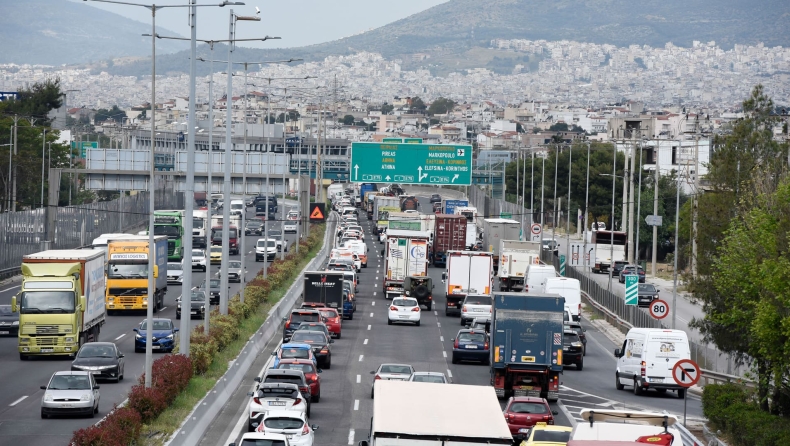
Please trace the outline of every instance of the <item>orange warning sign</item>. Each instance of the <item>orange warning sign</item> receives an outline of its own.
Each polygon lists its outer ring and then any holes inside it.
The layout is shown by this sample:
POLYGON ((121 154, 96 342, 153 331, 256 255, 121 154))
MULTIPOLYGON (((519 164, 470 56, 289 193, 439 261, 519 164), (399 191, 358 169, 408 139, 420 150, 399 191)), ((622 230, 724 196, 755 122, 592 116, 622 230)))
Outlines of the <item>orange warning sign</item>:
POLYGON ((310 216, 311 219, 324 219, 324 217, 320 209, 321 208, 316 207, 313 211, 310 216))
POLYGON ((322 203, 313 203, 311 206, 312 208, 309 215, 310 222, 320 222, 325 221, 325 217, 324 204, 322 203))

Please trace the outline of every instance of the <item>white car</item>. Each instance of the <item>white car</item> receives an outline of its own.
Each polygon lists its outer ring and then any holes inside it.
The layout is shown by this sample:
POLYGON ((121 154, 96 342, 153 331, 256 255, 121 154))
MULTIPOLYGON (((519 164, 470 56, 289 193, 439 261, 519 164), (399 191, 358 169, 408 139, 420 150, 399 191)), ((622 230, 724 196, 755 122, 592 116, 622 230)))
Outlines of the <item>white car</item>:
POLYGON ((181 284, 183 281, 183 268, 182 263, 178 262, 167 262, 167 284, 181 284))
POLYGON ((387 237, 386 228, 381 232, 379 234, 379 240, 380 244, 382 244, 386 241, 387 237))
POLYGON ((417 300, 413 298, 401 297, 393 299, 388 311, 388 325, 391 325, 395 322, 404 322, 413 323, 417 326, 420 326, 420 320, 421 310, 417 300))
POLYGON ((439 383, 448 383, 446 376, 440 372, 421 372, 417 371, 412 374, 408 381, 418 382, 439 383))
POLYGON ((287 220, 283 222, 283 229, 284 233, 296 233, 297 231, 298 222, 294 220, 287 220))
POLYGON ((192 270, 199 269, 205 272, 207 269, 207 263, 206 254, 204 250, 200 249, 193 249, 192 254, 192 270))
MULTIPOLYGON (((271 410, 282 411, 291 411, 297 414, 307 415, 307 402, 301 394, 297 385, 289 383, 266 383, 260 384, 256 391, 247 394, 251 397, 248 406, 248 431, 251 432, 255 430, 262 421, 265 414, 271 410)), ((255 378, 257 382, 261 379, 255 378)))
POLYGON ((276 258, 277 252, 277 241, 273 239, 262 239, 257 240, 255 251, 255 261, 258 262, 266 260, 268 261, 272 261, 276 258))
POLYGON ((289 411, 271 410, 264 416, 263 421, 257 428, 256 432, 280 434, 286 435, 289 439, 291 445, 298 446, 312 446, 314 443, 314 431, 318 429, 318 425, 308 425, 306 414, 289 411))
POLYGON ((88 415, 92 419, 98 411, 100 396, 99 387, 90 371, 60 371, 54 373, 46 386, 40 386, 44 391, 41 401, 41 418, 46 418, 51 415, 72 414, 88 415))
POLYGON ((477 317, 490 317, 492 312, 492 300, 490 295, 477 295, 471 294, 466 296, 462 304, 461 317, 460 322, 462 326, 465 326, 477 317))
MULTIPOLYGON (((262 433, 254 432, 252 433, 246 433, 241 436, 241 441, 238 446, 250 446, 267 445, 290 446, 294 443, 290 443, 286 435, 269 433, 262 433)), ((236 446, 238 444, 234 442, 229 444, 229 446, 236 446)))

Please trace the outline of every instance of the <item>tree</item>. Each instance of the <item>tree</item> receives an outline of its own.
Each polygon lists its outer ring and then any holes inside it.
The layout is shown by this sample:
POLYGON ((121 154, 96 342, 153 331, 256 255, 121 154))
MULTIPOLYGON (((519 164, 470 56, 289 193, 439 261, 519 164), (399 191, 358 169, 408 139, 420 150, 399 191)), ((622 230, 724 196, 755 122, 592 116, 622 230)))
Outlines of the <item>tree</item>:
POLYGON ((99 124, 106 121, 113 121, 117 123, 122 123, 127 117, 126 111, 121 110, 116 104, 110 109, 99 109, 96 113, 94 119, 94 124, 99 124))
POLYGON ((353 115, 347 114, 349 115, 345 115, 342 120, 343 124, 349 126, 354 124, 354 119, 355 119, 353 115))
POLYGON ((426 106, 422 99, 418 97, 415 97, 411 99, 410 104, 410 111, 413 113, 421 113, 425 111, 427 107, 426 106))
POLYGON ((380 110, 382 114, 387 115, 385 114, 389 114, 394 110, 394 106, 385 102, 381 107, 380 110))
POLYGON ((452 111, 456 104, 453 100, 441 97, 439 97, 431 103, 430 107, 428 107, 428 114, 432 116, 439 114, 439 115, 446 114, 452 111))
POLYGON ((565 132, 569 131, 569 128, 567 124, 563 122, 559 122, 554 124, 549 127, 549 131, 554 132, 565 132))
POLYGON ((49 122, 47 115, 51 110, 60 108, 62 105, 62 93, 60 89, 60 79, 55 79, 35 83, 29 87, 18 91, 18 97, 15 99, 4 101, 0 109, 7 114, 16 114, 22 116, 34 117, 40 122, 44 121, 49 122))

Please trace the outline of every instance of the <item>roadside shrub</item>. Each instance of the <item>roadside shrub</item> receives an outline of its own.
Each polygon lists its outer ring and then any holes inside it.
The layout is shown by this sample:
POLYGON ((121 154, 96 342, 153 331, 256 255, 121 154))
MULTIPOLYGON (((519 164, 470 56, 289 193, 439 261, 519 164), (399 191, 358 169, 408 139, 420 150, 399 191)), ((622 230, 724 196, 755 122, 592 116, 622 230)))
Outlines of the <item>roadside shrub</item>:
POLYGON ((777 446, 790 444, 790 422, 784 418, 761 410, 754 399, 751 391, 743 386, 733 383, 725 384, 709 384, 704 387, 702 399, 703 413, 715 427, 724 433, 732 446, 777 446))
POLYGON ((222 351, 226 346, 239 337, 239 321, 231 315, 222 315, 216 310, 212 312, 210 323, 209 335, 216 345, 218 351, 222 351))
POLYGON ((154 361, 152 365, 152 386, 162 392, 170 404, 188 385, 193 375, 193 367, 190 358, 184 355, 179 354, 175 355, 167 355, 154 361))
POLYGON ((94 425, 75 431, 71 440, 70 445, 77 446, 126 446, 135 442, 139 438, 141 423, 142 423, 140 415, 134 410, 128 407, 117 408, 110 414, 98 425, 94 425))
POLYGON ((207 372, 213 360, 214 355, 218 352, 216 346, 209 336, 205 334, 202 325, 194 329, 190 337, 190 357, 192 361, 194 375, 202 375, 207 372))
POLYGON ((142 423, 147 423, 153 420, 166 409, 169 403, 164 394, 155 387, 146 388, 143 384, 134 385, 129 394, 128 403, 128 407, 134 410, 140 415, 142 423))

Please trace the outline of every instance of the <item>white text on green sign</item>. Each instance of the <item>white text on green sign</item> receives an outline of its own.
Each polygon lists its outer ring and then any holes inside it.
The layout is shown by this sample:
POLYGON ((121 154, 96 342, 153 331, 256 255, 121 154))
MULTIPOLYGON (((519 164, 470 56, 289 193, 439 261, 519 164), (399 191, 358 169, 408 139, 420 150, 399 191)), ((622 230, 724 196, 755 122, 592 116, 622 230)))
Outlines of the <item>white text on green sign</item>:
POLYGON ((356 143, 352 144, 351 165, 351 178, 353 182, 392 182, 406 184, 444 184, 467 185, 471 184, 471 146, 427 144, 393 143, 356 143))

